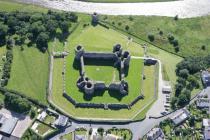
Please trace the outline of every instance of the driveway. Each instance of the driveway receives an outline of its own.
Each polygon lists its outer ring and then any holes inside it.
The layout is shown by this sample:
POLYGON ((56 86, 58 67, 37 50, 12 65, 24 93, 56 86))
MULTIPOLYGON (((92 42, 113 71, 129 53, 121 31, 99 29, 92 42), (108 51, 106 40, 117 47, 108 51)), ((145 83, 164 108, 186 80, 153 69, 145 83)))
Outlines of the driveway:
POLYGON ((210 14, 210 0, 185 0, 166 2, 159 2, 137 3, 97 3, 85 2, 70 0, 14 0, 16 1, 31 4, 39 5, 50 8, 62 10, 67 11, 79 12, 84 13, 91 13, 96 12, 101 14, 112 15, 140 15, 151 16, 149 15, 164 16, 173 17, 177 15, 181 18, 186 18, 202 16, 209 14, 210 14))

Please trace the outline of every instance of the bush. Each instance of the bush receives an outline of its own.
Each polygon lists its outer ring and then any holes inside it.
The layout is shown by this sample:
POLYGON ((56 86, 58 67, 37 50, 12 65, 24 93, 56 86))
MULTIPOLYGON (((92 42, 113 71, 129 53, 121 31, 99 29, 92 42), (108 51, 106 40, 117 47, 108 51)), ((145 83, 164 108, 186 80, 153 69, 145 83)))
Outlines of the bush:
POLYGON ((174 18, 175 22, 176 21, 178 20, 178 16, 177 14, 174 18))
POLYGON ((127 24, 125 27, 126 32, 127 31, 129 30, 129 26, 127 24))
POLYGON ((22 113, 30 111, 31 107, 31 105, 29 101, 23 98, 18 95, 11 94, 9 93, 5 93, 5 98, 4 100, 6 108, 7 108, 19 113, 22 113))
POLYGON ((149 34, 148 37, 148 38, 152 43, 155 39, 155 38, 153 34, 149 34))
POLYGON ((202 50, 206 50, 206 46, 204 45, 202 45, 201 48, 202 50))
POLYGON ((159 33, 162 37, 163 34, 163 31, 159 31, 159 33))

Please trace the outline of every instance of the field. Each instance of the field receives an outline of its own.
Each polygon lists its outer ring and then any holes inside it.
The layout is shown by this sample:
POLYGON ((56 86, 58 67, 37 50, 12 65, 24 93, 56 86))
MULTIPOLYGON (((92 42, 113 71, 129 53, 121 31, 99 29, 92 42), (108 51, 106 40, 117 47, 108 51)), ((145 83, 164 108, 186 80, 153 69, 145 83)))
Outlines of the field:
POLYGON ((149 16, 103 16, 105 17, 101 17, 101 19, 122 30, 125 31, 125 26, 128 25, 130 30, 126 31, 144 40, 149 41, 148 36, 150 34, 154 35, 155 40, 151 43, 163 49, 177 54, 183 56, 183 57, 190 56, 198 55, 202 56, 203 55, 207 55, 210 50, 210 45, 209 47, 210 41, 209 37, 210 35, 210 31, 206 29, 210 29, 210 23, 209 25, 210 20, 209 16, 194 18, 182 19, 174 20, 174 18, 163 17, 149 16), (174 48, 172 44, 169 43, 168 39, 168 35, 173 35, 176 40, 177 38, 180 51, 176 53, 174 48), (205 49, 202 49, 203 44, 205 47, 205 49), (162 35, 159 33, 162 32, 162 35))
POLYGON ((47 53, 43 54, 36 48, 31 47, 29 48, 25 46, 23 51, 21 51, 20 47, 17 46, 13 48, 13 61, 11 71, 11 76, 9 80, 9 82, 7 86, 8 89, 12 89, 20 92, 25 95, 29 97, 31 97, 45 104, 46 104, 46 92, 48 76, 48 55, 47 53))
POLYGON ((47 8, 43 8, 38 6, 35 6, 27 4, 18 3, 14 2, 11 0, 0 0, 0 11, 5 11, 9 12, 17 10, 27 12, 47 12, 48 10, 47 8))
MULTIPOLYGON (((96 2, 97 4, 97 2, 112 3, 121 3, 119 2, 125 3, 140 2, 161 2, 170 1, 174 1, 172 0, 86 0, 84 1, 92 2, 96 2)), ((83 1, 85 0, 80 0, 83 1)))
MULTIPOLYGON (((89 51, 106 51, 110 52, 112 50, 112 46, 117 43, 121 43, 124 50, 129 50, 132 55, 141 56, 143 55, 143 51, 142 46, 134 42, 128 42, 128 37, 125 36, 111 29, 107 29, 100 26, 94 27, 91 26, 84 29, 81 24, 75 31, 68 39, 69 40, 68 49, 70 53, 67 58, 67 67, 66 76, 66 81, 72 81, 72 82, 66 84, 67 91, 71 91, 71 88, 75 88, 74 92, 67 93, 76 98, 76 99, 84 102, 85 101, 82 94, 78 92, 75 82, 79 75, 78 71, 71 68, 74 56, 74 47, 78 45, 78 43, 84 45, 85 49, 89 51), (110 36, 111 33, 114 37, 110 36), (75 78, 73 81, 71 78, 75 78)), ((141 88, 145 89, 144 96, 145 94, 145 99, 140 101, 134 106, 129 110, 114 110, 92 109, 88 109, 76 108, 68 101, 62 96, 62 78, 61 76, 63 64, 63 59, 54 59, 53 82, 53 89, 52 100, 55 105, 61 107, 62 110, 75 117, 82 118, 87 117, 85 118, 99 119, 97 118, 112 119, 131 119, 136 116, 140 112, 141 112, 145 105, 149 105, 153 103, 154 99, 154 86, 147 87, 146 84, 141 88)), ((116 98, 111 98, 109 94, 104 93, 103 96, 97 96, 92 98, 91 102, 102 102, 100 101, 107 102, 127 102, 135 97, 139 94, 141 87, 141 80, 132 80, 138 78, 138 72, 139 74, 139 79, 141 79, 141 73, 143 66, 142 60, 138 59, 131 59, 131 64, 132 66, 126 79, 132 85, 139 85, 135 88, 131 88, 134 86, 131 86, 130 93, 129 95, 122 98, 121 101, 116 98)), ((147 79, 144 80, 145 83, 148 83, 153 85, 154 81, 154 73, 155 69, 153 66, 149 67, 149 66, 144 68, 144 70, 148 75, 147 79)), ((144 114, 137 119, 140 119, 144 118, 146 111, 144 111, 144 114)))

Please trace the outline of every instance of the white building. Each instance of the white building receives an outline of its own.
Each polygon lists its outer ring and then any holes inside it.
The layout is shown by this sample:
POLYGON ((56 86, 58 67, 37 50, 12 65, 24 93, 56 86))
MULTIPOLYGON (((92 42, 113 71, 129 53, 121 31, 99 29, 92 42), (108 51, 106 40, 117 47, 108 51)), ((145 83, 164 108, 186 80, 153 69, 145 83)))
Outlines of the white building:
POLYGON ((149 132, 147 135, 147 140, 164 140, 164 135, 163 131, 159 128, 154 128, 150 131, 149 132))
POLYGON ((176 112, 174 116, 170 117, 170 118, 173 122, 175 125, 179 125, 180 124, 189 118, 190 114, 190 112, 186 109, 182 109, 180 110, 177 112, 176 112))

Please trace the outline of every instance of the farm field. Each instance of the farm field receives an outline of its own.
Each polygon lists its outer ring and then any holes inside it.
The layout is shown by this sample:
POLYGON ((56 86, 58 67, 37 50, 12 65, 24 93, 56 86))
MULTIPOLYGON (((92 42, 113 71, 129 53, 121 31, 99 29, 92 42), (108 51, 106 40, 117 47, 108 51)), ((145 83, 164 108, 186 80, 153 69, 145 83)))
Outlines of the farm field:
POLYGON ((46 92, 48 76, 48 53, 42 53, 36 48, 24 46, 24 50, 22 52, 19 46, 13 48, 13 61, 11 71, 11 76, 8 83, 7 88, 10 89, 15 90, 24 94, 27 96, 37 100, 45 104, 47 103, 46 98, 46 92))
POLYGON ((174 18, 165 17, 147 16, 102 16, 101 20, 129 33, 149 42, 148 35, 154 35, 154 41, 152 42, 151 43, 165 50, 179 55, 184 57, 197 55, 201 56, 203 55, 207 55, 210 50, 210 39, 207 37, 210 36, 210 31, 206 29, 210 29, 210 23, 209 25, 210 20, 209 16, 195 18, 191 18, 174 20, 174 18), (171 35, 176 39, 174 40, 178 40, 179 52, 176 53, 173 45, 169 43, 168 38, 169 35, 171 35), (129 28, 128 31, 124 30, 126 25, 130 27, 129 28), (202 46, 206 46, 202 48, 202 46))
POLYGON ((11 0, 0 0, 0 11, 5 11, 9 12, 17 10, 25 12, 47 12, 48 10, 47 8, 43 8, 38 6, 35 6, 28 4, 17 3, 11 0))

